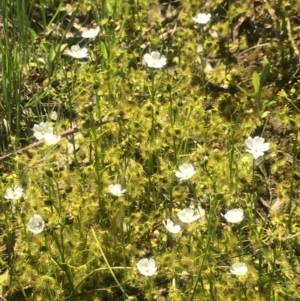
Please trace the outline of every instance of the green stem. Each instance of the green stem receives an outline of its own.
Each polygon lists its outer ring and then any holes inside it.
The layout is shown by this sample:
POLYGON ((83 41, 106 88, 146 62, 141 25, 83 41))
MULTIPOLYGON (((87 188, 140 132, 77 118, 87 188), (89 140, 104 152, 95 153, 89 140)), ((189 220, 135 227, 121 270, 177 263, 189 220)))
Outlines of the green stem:
POLYGON ((254 211, 254 221, 256 225, 256 221, 257 205, 257 200, 255 192, 255 160, 253 157, 252 173, 252 200, 254 211))
POLYGON ((60 236, 61 244, 55 232, 55 230, 53 230, 52 235, 56 245, 61 258, 61 263, 60 263, 52 257, 52 259, 64 272, 68 280, 70 287, 71 291, 71 295, 70 298, 75 295, 75 288, 73 282, 72 276, 68 265, 65 261, 64 250, 63 235, 62 233, 63 229, 60 229, 60 236))
POLYGON ((122 292, 126 300, 127 298, 128 300, 128 296, 123 288, 116 277, 111 266, 110 265, 105 255, 97 237, 95 233, 93 228, 91 228, 92 233, 99 249, 104 260, 111 274, 119 288, 122 292))
POLYGON ((288 220, 288 228, 290 233, 292 233, 292 225, 294 214, 293 214, 297 207, 295 205, 293 210, 293 202, 294 196, 293 198, 294 192, 294 176, 296 168, 297 159, 299 150, 298 149, 298 130, 296 130, 294 142, 293 147, 293 154, 292 173, 290 185, 289 195, 288 212, 289 219, 288 220))
POLYGON ((201 278, 202 272, 203 267, 205 262, 206 262, 211 250, 211 242, 215 235, 216 230, 216 226, 211 215, 212 213, 216 212, 216 209, 219 203, 216 199, 215 203, 212 199, 211 203, 211 207, 209 215, 210 215, 207 220, 208 221, 207 230, 207 237, 206 242, 204 255, 201 263, 198 272, 193 288, 192 294, 191 295, 188 299, 188 301, 190 301, 194 300, 195 295, 198 284, 201 278))

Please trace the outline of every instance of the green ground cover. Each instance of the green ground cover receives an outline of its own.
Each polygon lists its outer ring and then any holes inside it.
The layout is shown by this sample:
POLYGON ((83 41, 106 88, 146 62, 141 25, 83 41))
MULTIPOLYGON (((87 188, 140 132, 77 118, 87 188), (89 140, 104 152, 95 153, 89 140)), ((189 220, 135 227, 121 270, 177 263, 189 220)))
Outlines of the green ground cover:
POLYGON ((138 0, 65 0, 1 0, 0 8, 0 301, 121 300, 194 301, 265 300, 269 301, 300 300, 300 213, 299 204, 300 160, 299 147, 300 105, 299 89, 300 71, 300 2, 267 0, 156 1, 138 0))

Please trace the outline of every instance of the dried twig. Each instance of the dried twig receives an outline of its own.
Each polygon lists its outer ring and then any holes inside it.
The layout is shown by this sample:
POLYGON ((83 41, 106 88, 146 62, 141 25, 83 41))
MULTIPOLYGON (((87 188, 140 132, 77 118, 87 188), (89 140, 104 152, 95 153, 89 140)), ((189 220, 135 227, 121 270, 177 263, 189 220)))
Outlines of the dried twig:
POLYGON ((295 42, 293 37, 292 32, 291 26, 289 18, 286 18, 286 25, 289 38, 290 42, 295 54, 299 57, 300 53, 295 42))
MULTIPOLYGON (((0 162, 2 162, 8 159, 14 155, 21 154, 26 151, 32 148, 34 148, 42 145, 46 142, 45 141, 43 138, 42 140, 35 142, 25 147, 20 149, 13 153, 10 153, 0 157, 0 162)), ((118 120, 119 120, 120 117, 114 117, 110 118, 104 118, 95 122, 97 126, 105 124, 110 122, 114 122, 118 120)), ((65 137, 80 131, 80 128, 76 126, 75 127, 64 131, 59 134, 61 137, 65 137)))

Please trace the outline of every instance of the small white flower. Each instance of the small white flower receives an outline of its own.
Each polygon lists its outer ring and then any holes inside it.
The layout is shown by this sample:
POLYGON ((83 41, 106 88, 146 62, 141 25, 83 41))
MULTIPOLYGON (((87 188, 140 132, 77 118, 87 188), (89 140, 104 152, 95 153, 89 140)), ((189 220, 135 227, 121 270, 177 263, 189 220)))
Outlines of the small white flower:
POLYGON ((122 226, 124 234, 125 233, 127 233, 130 229, 130 227, 127 223, 123 222, 122 226))
POLYGON ((231 270, 230 271, 233 275, 240 276, 245 276, 243 275, 247 274, 248 270, 247 265, 245 263, 239 262, 238 263, 234 263, 232 266, 231 270))
POLYGON ((175 173, 176 177, 180 178, 180 181, 187 180, 193 176, 196 172, 194 169, 193 165, 189 163, 186 163, 179 166, 179 171, 176 171, 175 173))
POLYGON ((167 219, 166 222, 164 220, 163 223, 166 228, 170 233, 177 234, 179 231, 180 233, 181 228, 180 225, 174 225, 174 223, 169 219, 167 219))
POLYGON ((32 233, 37 234, 41 233, 44 229, 45 227, 45 223, 43 219, 40 215, 36 214, 34 214, 30 219, 28 224, 28 228, 32 233))
POLYGON ((82 48, 81 49, 79 45, 74 45, 69 49, 66 50, 67 54, 75 58, 79 59, 88 57, 88 52, 87 48, 84 47, 82 48))
POLYGON ((166 58, 158 52, 156 51, 154 51, 150 53, 152 54, 148 54, 148 53, 144 55, 144 59, 148 67, 157 68, 161 68, 166 65, 166 58))
POLYGON ((190 208, 186 208, 177 213, 177 214, 180 220, 184 223, 190 223, 196 221, 196 220, 201 218, 202 217, 198 214, 195 215, 194 212, 194 210, 190 208))
POLYGON ((256 159, 264 155, 264 152, 268 151, 270 148, 270 143, 264 143, 265 139, 257 136, 253 138, 251 137, 249 137, 247 138, 244 143, 246 146, 246 152, 247 152, 251 153, 254 159, 256 159))
POLYGON ((193 19, 194 21, 200 24, 205 24, 210 20, 211 16, 211 14, 208 14, 200 13, 195 17, 193 19))
POLYGON ((140 273, 145 276, 151 276, 155 273, 157 269, 154 259, 150 258, 151 259, 143 258, 145 259, 141 259, 137 264, 137 267, 140 273))
POLYGON ((200 219, 204 219, 205 215, 205 210, 199 205, 198 204, 197 208, 200 218, 200 219))
POLYGON ((45 135, 48 134, 53 134, 53 127, 50 126, 49 123, 41 122, 40 124, 36 124, 33 126, 33 130, 34 134, 33 135, 39 140, 44 139, 45 135))
POLYGON ((110 193, 113 194, 113 195, 118 197, 123 196, 126 191, 126 189, 122 189, 122 185, 120 184, 112 184, 108 186, 110 193))
POLYGON ((214 70, 210 63, 206 61, 205 61, 204 65, 205 63, 204 71, 205 75, 210 76, 214 70))
POLYGON ((194 203, 191 203, 189 207, 190 209, 195 210, 197 210, 195 211, 199 213, 198 214, 200 217, 200 219, 204 219, 205 215, 206 214, 204 209, 202 208, 200 203, 196 204, 196 207, 194 203))
POLYGON ((84 38, 93 38, 97 36, 100 31, 100 28, 98 27, 94 28, 93 28, 86 31, 82 32, 81 36, 84 38))
POLYGON ((56 121, 58 116, 57 117, 57 112, 56 111, 52 111, 49 116, 51 119, 51 120, 56 121))
POLYGON ((229 210, 224 216, 227 222, 232 223, 239 223, 243 220, 244 216, 244 214, 243 209, 239 208, 237 208, 235 209, 229 210))
POLYGON ((58 136, 50 133, 46 133, 44 136, 45 142, 48 144, 53 145, 57 144, 60 141, 61 137, 62 136, 58 136))
POLYGON ((23 188, 22 188, 18 186, 17 186, 13 188, 7 188, 4 196, 5 199, 16 200, 20 199, 23 193, 23 188))

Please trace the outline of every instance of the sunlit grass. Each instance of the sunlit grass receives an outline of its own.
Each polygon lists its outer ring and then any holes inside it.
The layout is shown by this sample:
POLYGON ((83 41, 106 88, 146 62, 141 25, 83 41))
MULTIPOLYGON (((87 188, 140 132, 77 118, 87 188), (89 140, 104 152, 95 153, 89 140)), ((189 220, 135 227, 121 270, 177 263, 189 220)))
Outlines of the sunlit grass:
MULTIPOLYGON (((283 48, 271 53, 282 26, 276 27, 274 22, 267 45, 262 41, 265 31, 253 43, 246 30, 235 27, 250 14, 247 3, 231 1, 228 8, 217 3, 207 3, 200 9, 197 2, 150 4, 146 1, 94 1, 82 0, 69 6, 51 1, 33 1, 15 5, 1 4, 3 28, 0 36, 1 56, 1 147, 3 154, 10 153, 9 158, 0 158, 2 169, 0 212, 0 298, 7 300, 172 300, 176 301, 217 300, 296 300, 300 299, 299 232, 299 104, 296 80, 284 78, 281 65, 294 59, 293 54, 283 55, 283 48), (14 22, 13 31, 7 30, 14 22)), ((278 8, 292 10, 284 4, 278 8)), ((291 14, 297 14, 296 5, 291 14)), ((291 74, 297 75, 296 67, 291 74)))

